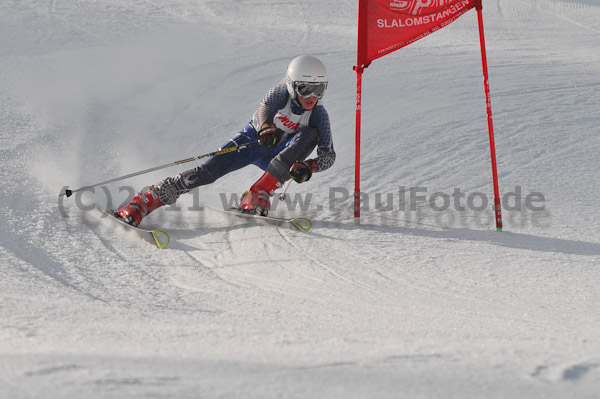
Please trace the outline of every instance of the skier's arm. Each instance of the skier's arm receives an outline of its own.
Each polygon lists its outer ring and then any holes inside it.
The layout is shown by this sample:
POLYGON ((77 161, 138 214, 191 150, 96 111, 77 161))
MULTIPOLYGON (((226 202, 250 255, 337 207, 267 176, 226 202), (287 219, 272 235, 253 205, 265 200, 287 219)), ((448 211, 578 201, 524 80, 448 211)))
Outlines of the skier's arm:
POLYGON ((323 171, 331 167, 334 163, 336 158, 336 154, 334 150, 329 117, 327 112, 323 106, 317 106, 313 111, 310 118, 309 125, 317 130, 318 134, 317 156, 314 160, 316 164, 316 170, 312 170, 315 172, 323 171))

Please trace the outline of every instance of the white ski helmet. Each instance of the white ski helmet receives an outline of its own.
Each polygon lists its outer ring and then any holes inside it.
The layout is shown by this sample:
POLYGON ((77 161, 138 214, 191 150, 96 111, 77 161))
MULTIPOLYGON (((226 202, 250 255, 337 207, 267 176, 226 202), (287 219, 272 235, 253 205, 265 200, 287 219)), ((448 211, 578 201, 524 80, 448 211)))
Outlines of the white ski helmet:
POLYGON ((324 94, 327 87, 328 80, 325 65, 316 57, 308 55, 302 55, 293 59, 288 66, 286 74, 286 84, 290 97, 294 100, 297 96, 304 97, 308 97, 315 96, 320 99, 324 94))

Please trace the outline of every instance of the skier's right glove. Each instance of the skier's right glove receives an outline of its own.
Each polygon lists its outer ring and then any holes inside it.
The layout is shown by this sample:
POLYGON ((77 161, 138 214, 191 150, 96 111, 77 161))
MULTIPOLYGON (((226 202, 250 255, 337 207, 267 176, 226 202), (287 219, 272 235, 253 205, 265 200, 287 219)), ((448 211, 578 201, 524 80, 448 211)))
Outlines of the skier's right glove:
POLYGON ((308 181, 312 176, 313 172, 316 172, 317 168, 317 164, 315 160, 311 159, 294 163, 290 169, 290 177, 298 183, 302 183, 308 181))
POLYGON ((262 126, 258 133, 258 140, 259 144, 269 148, 275 147, 280 142, 284 132, 280 129, 276 127, 274 123, 265 122, 262 126))

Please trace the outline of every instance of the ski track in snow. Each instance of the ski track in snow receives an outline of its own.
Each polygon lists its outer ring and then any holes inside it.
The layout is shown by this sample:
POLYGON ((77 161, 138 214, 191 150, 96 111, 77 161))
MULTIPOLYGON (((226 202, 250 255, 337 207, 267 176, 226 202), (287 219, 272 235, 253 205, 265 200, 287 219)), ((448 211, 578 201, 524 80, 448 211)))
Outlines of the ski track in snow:
POLYGON ((491 212, 458 211, 452 202, 445 212, 436 212, 425 200, 409 212, 400 210, 399 186, 425 188, 428 196, 460 189, 467 196, 475 191, 492 197, 489 151, 475 13, 470 12, 445 29, 373 63, 364 73, 362 190, 370 197, 360 228, 353 225, 351 191, 353 186, 356 2, 289 2, 160 0, 83 2, 20 0, 0 4, 0 157, 2 178, 0 240, 0 399, 93 397, 346 398, 417 398, 596 397, 600 381, 599 298, 600 230, 597 207, 598 137, 600 5, 596 0, 496 0, 483 2, 501 194, 520 191, 523 197, 504 209, 505 232, 495 233, 491 212), (261 173, 247 168, 178 201, 178 209, 159 210, 145 220, 146 227, 165 229, 173 238, 169 248, 160 251, 81 210, 82 205, 120 203, 133 191, 180 171, 174 167, 69 199, 56 197, 63 185, 79 186, 217 149, 246 124, 267 89, 278 82, 290 59, 303 52, 320 56, 329 68, 330 84, 325 103, 330 114, 338 158, 334 167, 301 186, 293 185, 288 196, 312 194, 309 208, 300 212, 278 203, 276 214, 311 216, 314 228, 308 233, 232 220, 192 209, 196 201, 216 205, 225 196, 245 190, 261 173), (545 195, 544 211, 527 210, 525 196, 533 191, 545 195), (376 194, 392 195, 393 211, 376 210, 376 194), (348 189, 348 199, 332 198, 329 189, 348 189))

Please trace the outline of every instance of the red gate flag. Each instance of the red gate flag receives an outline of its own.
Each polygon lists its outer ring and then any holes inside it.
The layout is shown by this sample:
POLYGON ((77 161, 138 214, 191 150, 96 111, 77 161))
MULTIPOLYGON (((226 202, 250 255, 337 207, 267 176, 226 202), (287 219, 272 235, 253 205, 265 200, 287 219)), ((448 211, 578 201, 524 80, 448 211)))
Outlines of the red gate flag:
POLYGON ((355 224, 360 224, 360 207, 361 203, 360 178, 361 111, 362 103, 362 74, 372 61, 412 43, 448 25, 472 8, 477 10, 487 115, 494 194, 494 207, 497 231, 502 231, 502 220, 496 159, 488 73, 482 13, 482 0, 359 0, 358 31, 357 64, 354 68, 357 73, 356 100, 356 125, 354 215, 355 224))
POLYGON ((357 65, 365 67, 372 61, 412 43, 446 26, 475 6, 475 0, 359 0, 358 48, 357 65))

